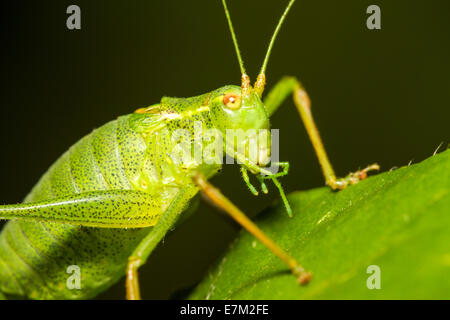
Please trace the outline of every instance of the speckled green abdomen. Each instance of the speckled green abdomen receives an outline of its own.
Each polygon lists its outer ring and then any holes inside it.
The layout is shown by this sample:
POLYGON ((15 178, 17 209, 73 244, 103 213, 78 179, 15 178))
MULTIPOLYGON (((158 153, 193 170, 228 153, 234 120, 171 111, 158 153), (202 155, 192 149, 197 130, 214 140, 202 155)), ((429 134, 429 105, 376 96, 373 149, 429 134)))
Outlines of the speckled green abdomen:
MULTIPOLYGON (((67 224, 29 221, 15 219, 7 223, 0 235, 0 290, 7 294, 23 296, 35 299, 76 299, 92 297, 103 291, 124 275, 128 258, 141 239, 148 233, 150 228, 136 229, 108 229, 76 226, 67 224), (79 266, 81 273, 81 289, 68 289, 66 283, 69 276, 66 269, 72 265, 79 266)), ((156 210, 163 211, 167 202, 178 192, 177 187, 165 187, 162 183, 164 174, 160 165, 155 165, 148 156, 149 151, 142 135, 130 127, 130 115, 108 123, 82 139, 61 156, 41 179, 24 201, 28 203, 79 193, 100 190, 135 190, 141 188, 139 182, 145 172, 152 172, 153 186, 160 189, 155 197, 156 210)))

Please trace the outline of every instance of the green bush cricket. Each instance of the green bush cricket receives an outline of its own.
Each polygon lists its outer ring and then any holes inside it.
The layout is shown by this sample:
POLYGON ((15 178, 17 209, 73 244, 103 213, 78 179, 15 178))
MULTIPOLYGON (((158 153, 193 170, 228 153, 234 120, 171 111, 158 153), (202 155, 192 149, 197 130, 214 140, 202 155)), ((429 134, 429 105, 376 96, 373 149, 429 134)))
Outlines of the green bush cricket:
MULTIPOLYGON (((22 204, 0 206, 0 219, 11 219, 0 233, 0 293, 13 297, 17 296, 35 299, 82 299, 94 297, 126 275, 127 299, 140 299, 137 269, 144 264, 154 249, 168 231, 174 227, 179 218, 189 212, 191 200, 200 191, 262 242, 288 266, 301 284, 307 283, 311 276, 298 262, 269 238, 217 189, 207 181, 220 170, 221 164, 214 162, 215 156, 203 158, 201 162, 177 162, 170 158, 179 144, 170 137, 181 129, 192 137, 196 135, 196 123, 200 123, 203 129, 214 129, 225 137, 227 130, 266 130, 270 128, 269 118, 291 93, 317 155, 327 184, 334 189, 342 189, 365 178, 368 171, 379 169, 376 164, 337 180, 325 151, 311 114, 309 98, 300 83, 293 77, 284 78, 262 99, 266 81, 265 73, 271 51, 278 32, 295 0, 290 0, 273 34, 260 72, 253 87, 245 70, 227 6, 226 1, 222 1, 242 74, 240 87, 229 85, 199 96, 188 98, 175 98, 163 97, 159 103, 121 117, 102 126, 80 140, 56 161, 35 186, 22 204), (74 265, 81 269, 81 290, 70 290, 67 286, 67 267, 74 265)), ((264 180, 271 180, 279 190, 288 214, 292 214, 278 178, 288 173, 288 162, 278 163, 283 171, 275 173, 267 169, 270 152, 270 141, 254 158, 240 148, 259 137, 250 135, 236 145, 225 139, 215 139, 212 143, 201 137, 201 146, 219 148, 240 163, 242 175, 251 192, 257 195, 258 191, 250 182, 248 171, 256 175, 264 192, 268 192, 264 180)), ((190 139, 190 145, 198 144, 198 139, 190 139)))

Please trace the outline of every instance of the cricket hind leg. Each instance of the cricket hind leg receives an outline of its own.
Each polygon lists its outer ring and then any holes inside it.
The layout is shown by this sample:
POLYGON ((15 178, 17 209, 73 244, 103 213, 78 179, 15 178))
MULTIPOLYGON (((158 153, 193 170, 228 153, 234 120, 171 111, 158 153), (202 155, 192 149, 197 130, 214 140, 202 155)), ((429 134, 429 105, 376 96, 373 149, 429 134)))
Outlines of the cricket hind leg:
POLYGON ((363 169, 349 174, 343 178, 337 178, 330 162, 311 112, 311 105, 310 100, 305 90, 297 79, 293 77, 285 77, 277 83, 264 100, 265 105, 269 116, 275 112, 286 98, 292 93, 294 102, 310 139, 312 143, 320 164, 325 180, 326 184, 330 186, 333 190, 346 188, 349 184, 354 184, 367 177, 367 172, 375 170, 379 170, 378 164, 372 164, 363 169))
POLYGON ((238 208, 217 189, 208 182, 202 174, 199 173, 193 177, 194 183, 198 186, 203 194, 215 204, 226 212, 237 222, 260 241, 286 264, 294 275, 296 276, 300 284, 307 284, 313 275, 308 272, 292 257, 276 244, 266 235, 238 208))
POLYGON ((141 300, 139 285, 138 274, 138 268, 144 264, 157 245, 161 241, 168 231, 174 227, 180 215, 186 208, 189 202, 198 190, 192 186, 187 186, 182 188, 166 210, 156 224, 138 245, 129 258, 126 273, 126 296, 128 300, 141 300))

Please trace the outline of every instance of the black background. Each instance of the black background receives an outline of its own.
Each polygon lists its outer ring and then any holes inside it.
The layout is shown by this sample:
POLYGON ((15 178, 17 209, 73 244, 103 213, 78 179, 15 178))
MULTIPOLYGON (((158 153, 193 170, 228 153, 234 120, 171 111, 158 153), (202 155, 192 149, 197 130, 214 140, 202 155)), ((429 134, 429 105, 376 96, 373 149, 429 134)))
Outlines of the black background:
MULTIPOLYGON (((71 145, 94 128, 120 115, 157 102, 164 95, 188 97, 207 92, 226 84, 239 84, 240 75, 220 0, 186 1, 176 0, 132 1, 17 1, 1 8, 1 78, 0 203, 19 203, 49 166, 71 145), (75 31, 66 29, 66 9, 71 3, 81 6, 82 29, 75 31)), ((449 141, 450 61, 450 2, 445 0, 421 1, 302 0, 295 4, 276 42, 267 72, 269 87, 285 74, 298 76, 306 87, 313 102, 313 111, 332 162, 340 175, 376 161, 384 170, 422 160, 431 155, 440 143, 449 141), (380 5, 382 15, 382 30, 371 31, 366 28, 366 8, 372 4, 380 5)), ((151 257, 141 273, 143 298, 168 298, 176 291, 194 285, 205 273, 208 267, 224 250, 238 229, 229 219, 203 203, 195 216, 170 235, 151 257)), ((273 117, 272 126, 280 129, 280 158, 291 162, 291 174, 282 181, 288 191, 303 190, 324 185, 310 142, 290 99, 273 117)), ((231 0, 229 6, 249 74, 254 78, 261 64, 269 38, 287 1, 231 0)), ((267 196, 253 197, 248 191, 235 166, 225 166, 223 173, 212 180, 240 207, 252 216, 279 197, 275 189, 267 196)), ((99 298, 124 298, 124 286, 121 282, 99 298)))

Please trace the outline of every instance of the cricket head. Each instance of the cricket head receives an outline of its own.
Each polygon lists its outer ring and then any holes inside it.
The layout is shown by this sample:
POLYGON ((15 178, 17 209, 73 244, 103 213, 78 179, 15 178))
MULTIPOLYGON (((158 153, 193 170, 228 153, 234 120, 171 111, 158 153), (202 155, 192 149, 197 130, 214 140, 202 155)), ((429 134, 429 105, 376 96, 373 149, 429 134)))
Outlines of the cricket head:
POLYGON ((227 129, 240 129, 244 130, 255 129, 269 129, 269 118, 264 105, 256 91, 253 90, 243 97, 240 86, 228 85, 220 88, 212 92, 209 101, 210 114, 214 126, 223 132, 224 134, 227 129))
POLYGON ((252 88, 248 91, 246 95, 242 95, 242 89, 238 86, 225 86, 212 92, 209 101, 210 116, 213 126, 220 131, 224 141, 224 151, 229 155, 235 158, 239 155, 246 158, 252 163, 259 166, 263 166, 267 165, 270 159, 270 154, 271 138, 269 130, 270 126, 269 117, 258 93, 252 88))

